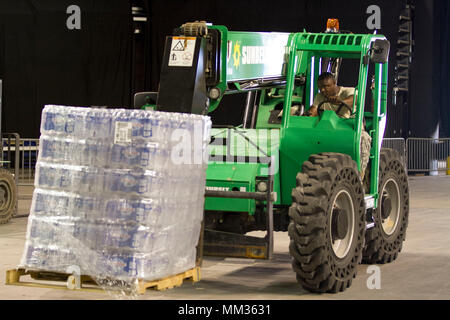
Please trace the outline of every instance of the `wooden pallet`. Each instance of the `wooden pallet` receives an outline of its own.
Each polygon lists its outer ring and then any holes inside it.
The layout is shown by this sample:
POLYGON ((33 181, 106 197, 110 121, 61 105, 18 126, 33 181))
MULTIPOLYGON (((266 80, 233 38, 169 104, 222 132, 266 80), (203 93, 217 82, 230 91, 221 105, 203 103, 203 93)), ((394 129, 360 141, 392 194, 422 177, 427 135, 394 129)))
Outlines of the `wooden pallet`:
POLYGON ((185 272, 172 276, 167 277, 159 280, 151 281, 139 280, 138 285, 138 293, 143 295, 148 288, 154 289, 159 291, 174 288, 172 287, 177 287, 182 285, 184 281, 197 282, 200 280, 201 275, 200 271, 200 267, 196 267, 185 272))
MULTIPOLYGON (((68 274, 34 270, 18 269, 6 270, 6 285, 12 285, 34 287, 63 289, 100 292, 104 292, 90 276, 81 275, 78 279, 73 275, 68 274), (21 277, 29 276, 36 281, 21 281, 21 277), (61 284, 49 283, 50 282, 65 282, 65 285, 61 284)), ((184 281, 195 282, 200 281, 201 274, 200 267, 195 267, 187 271, 176 275, 169 276, 165 278, 157 280, 149 281, 141 279, 138 280, 137 291, 138 294, 145 294, 147 289, 152 289, 160 291, 177 287, 182 285, 184 281)))

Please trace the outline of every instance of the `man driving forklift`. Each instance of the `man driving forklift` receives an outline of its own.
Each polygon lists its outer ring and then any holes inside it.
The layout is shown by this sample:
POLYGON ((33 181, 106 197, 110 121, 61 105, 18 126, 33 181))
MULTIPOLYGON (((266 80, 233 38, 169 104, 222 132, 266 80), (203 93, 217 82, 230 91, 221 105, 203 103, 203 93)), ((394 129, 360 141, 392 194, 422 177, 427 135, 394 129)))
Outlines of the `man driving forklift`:
POLYGON ((318 78, 319 93, 315 96, 313 104, 310 108, 309 112, 310 116, 318 116, 318 106, 322 104, 322 109, 335 111, 338 116, 345 118, 349 118, 353 112, 352 109, 355 91, 355 89, 351 87, 337 86, 335 77, 330 72, 323 72, 318 78))
MULTIPOLYGON (((336 85, 336 80, 332 73, 324 72, 318 78, 319 93, 315 96, 314 101, 309 110, 309 116, 318 116, 318 109, 335 111, 338 116, 344 118, 349 118, 353 113, 352 107, 353 107, 355 93, 355 89, 351 87, 344 87, 336 85)), ((369 159, 372 139, 368 133, 363 129, 361 133, 361 179, 363 179, 364 175, 369 159)))

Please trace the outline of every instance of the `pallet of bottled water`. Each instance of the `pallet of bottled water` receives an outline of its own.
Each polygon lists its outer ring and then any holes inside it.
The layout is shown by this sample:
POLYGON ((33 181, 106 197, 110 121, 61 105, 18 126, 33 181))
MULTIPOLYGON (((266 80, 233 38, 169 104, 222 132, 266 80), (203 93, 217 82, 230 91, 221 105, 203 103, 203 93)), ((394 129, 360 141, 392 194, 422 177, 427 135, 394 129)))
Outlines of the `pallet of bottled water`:
POLYGON ((183 272, 195 266, 196 252, 203 214, 207 146, 209 142, 211 122, 208 116, 135 110, 88 108, 49 105, 42 110, 40 148, 36 168, 35 187, 21 267, 69 274, 73 272, 98 278, 109 278, 122 280, 141 279, 152 280, 183 272))

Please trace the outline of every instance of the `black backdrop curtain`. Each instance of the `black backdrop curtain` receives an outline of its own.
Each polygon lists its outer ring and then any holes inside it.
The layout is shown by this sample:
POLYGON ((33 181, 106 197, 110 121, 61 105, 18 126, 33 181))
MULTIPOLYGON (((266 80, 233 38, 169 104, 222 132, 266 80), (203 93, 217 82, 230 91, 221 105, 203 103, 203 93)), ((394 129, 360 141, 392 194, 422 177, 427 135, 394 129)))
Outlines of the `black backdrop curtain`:
POLYGON ((0 5, 0 77, 3 81, 3 97, 2 128, 3 132, 18 132, 21 137, 31 138, 39 136, 40 114, 45 104, 56 104, 80 106, 100 106, 125 107, 130 105, 131 93, 131 73, 132 29, 131 6, 129 0, 1 0, 0 5), (72 15, 65 12, 70 5, 77 5, 81 10, 81 30, 69 30, 66 25, 66 20, 72 15))
POLYGON ((441 13, 440 22, 440 28, 442 36, 441 38, 442 48, 441 54, 442 60, 440 71, 440 76, 439 91, 440 99, 439 103, 440 107, 440 137, 450 137, 450 56, 450 1, 443 1, 441 10, 439 12, 441 13))

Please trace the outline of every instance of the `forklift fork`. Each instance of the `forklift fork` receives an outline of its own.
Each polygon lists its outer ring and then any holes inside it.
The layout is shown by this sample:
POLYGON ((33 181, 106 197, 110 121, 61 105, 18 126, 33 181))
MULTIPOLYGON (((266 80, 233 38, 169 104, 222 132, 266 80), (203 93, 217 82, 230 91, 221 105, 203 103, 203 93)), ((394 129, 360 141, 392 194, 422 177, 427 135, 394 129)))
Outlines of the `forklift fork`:
POLYGON ((265 259, 271 259, 273 255, 273 203, 275 200, 275 195, 272 191, 273 185, 273 175, 271 171, 271 165, 269 162, 269 176, 266 177, 268 184, 267 192, 251 192, 229 191, 225 191, 205 190, 205 197, 237 198, 242 199, 253 199, 266 202, 266 234, 264 238, 208 229, 204 228, 203 247, 203 254, 209 256, 238 257, 242 258, 265 259))

